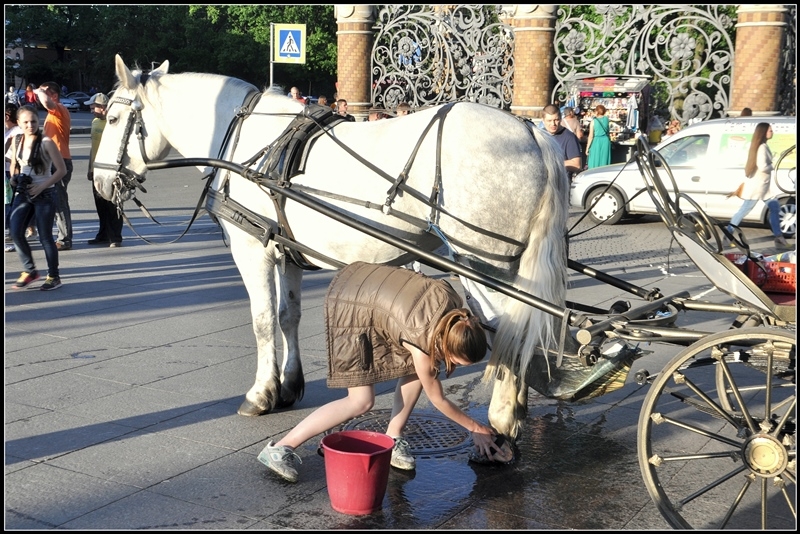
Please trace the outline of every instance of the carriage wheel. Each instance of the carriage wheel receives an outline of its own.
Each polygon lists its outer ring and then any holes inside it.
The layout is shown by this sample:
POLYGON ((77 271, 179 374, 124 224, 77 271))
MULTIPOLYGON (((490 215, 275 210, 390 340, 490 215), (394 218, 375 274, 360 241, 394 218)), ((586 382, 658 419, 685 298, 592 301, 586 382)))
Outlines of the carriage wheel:
POLYGON ((639 464, 648 492, 664 518, 674 528, 719 529, 793 529, 796 525, 796 398, 795 383, 796 345, 794 329, 755 327, 729 330, 705 337, 682 351, 663 369, 647 394, 639 417, 638 436, 639 464))

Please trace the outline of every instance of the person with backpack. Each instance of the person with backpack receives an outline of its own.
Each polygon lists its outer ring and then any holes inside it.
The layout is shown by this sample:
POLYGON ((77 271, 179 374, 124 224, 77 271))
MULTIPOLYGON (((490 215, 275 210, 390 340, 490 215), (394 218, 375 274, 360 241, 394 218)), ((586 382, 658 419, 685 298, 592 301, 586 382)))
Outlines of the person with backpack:
POLYGON ((23 289, 40 278, 33 257, 30 245, 25 237, 25 231, 29 220, 32 215, 38 229, 39 240, 46 256, 48 271, 47 278, 39 290, 48 291, 61 287, 58 258, 58 252, 52 232, 57 204, 57 192, 55 186, 67 173, 66 164, 53 140, 45 136, 39 125, 38 110, 27 105, 20 108, 17 114, 18 124, 23 132, 14 137, 11 149, 11 185, 15 187, 16 193, 12 204, 11 221, 11 235, 23 268, 21 275, 12 286, 13 289, 23 289))

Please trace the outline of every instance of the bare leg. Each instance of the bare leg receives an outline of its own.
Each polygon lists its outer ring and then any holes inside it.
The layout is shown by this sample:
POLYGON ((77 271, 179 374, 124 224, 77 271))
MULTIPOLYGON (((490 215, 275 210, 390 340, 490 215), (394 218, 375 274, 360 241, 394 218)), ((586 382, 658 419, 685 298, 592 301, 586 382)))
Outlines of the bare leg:
POLYGON ((395 390, 392 413, 386 434, 392 437, 398 437, 402 436, 404 428, 417 401, 422 391, 422 385, 417 375, 413 374, 399 379, 395 390))
POLYGON ((367 412, 373 407, 375 398, 374 387, 371 385, 348 388, 348 396, 324 405, 313 412, 296 426, 285 436, 274 445, 279 446, 288 446, 294 448, 299 446, 309 439, 351 419, 367 412))

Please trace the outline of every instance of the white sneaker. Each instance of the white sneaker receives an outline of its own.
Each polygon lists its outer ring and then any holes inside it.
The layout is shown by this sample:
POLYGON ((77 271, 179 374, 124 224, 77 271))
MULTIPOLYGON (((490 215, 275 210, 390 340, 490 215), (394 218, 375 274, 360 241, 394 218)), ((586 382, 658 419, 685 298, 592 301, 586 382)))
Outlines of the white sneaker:
POLYGON ((415 458, 411 455, 409 443, 401 437, 396 438, 394 437, 395 443, 392 450, 390 465, 396 468, 404 470, 415 470, 415 458))
POLYGON ((258 456, 258 460, 287 481, 292 482, 296 482, 298 478, 298 474, 295 462, 303 463, 300 458, 291 447, 283 446, 275 446, 271 440, 258 456))

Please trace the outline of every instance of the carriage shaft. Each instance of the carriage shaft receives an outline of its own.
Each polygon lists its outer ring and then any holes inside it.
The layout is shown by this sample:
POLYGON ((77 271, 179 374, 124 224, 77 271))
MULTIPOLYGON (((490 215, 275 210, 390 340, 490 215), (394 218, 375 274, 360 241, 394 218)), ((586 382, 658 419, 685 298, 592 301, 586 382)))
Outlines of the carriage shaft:
POLYGON ((463 276, 556 317, 565 317, 569 324, 573 324, 578 315, 539 298, 482 274, 472 269, 417 247, 395 236, 377 229, 346 214, 335 210, 319 202, 307 195, 280 184, 249 168, 228 161, 210 158, 186 158, 156 162, 148 162, 148 168, 152 170, 188 166, 205 166, 225 169, 236 173, 247 179, 271 190, 276 194, 284 196, 344 224, 405 251, 410 252, 425 260, 430 265, 445 271, 450 271, 463 276))

